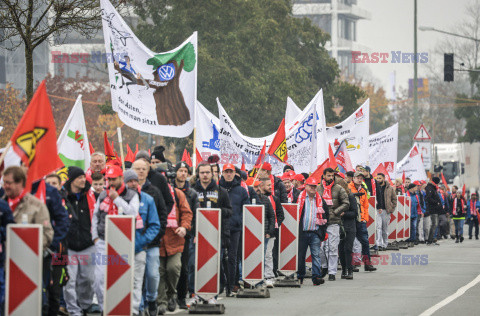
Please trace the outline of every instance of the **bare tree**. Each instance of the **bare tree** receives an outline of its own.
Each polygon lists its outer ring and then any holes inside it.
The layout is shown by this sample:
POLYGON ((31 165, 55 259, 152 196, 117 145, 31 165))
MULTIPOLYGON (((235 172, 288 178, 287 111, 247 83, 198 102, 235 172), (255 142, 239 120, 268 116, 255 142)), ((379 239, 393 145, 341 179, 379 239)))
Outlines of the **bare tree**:
POLYGON ((0 38, 0 42, 6 41, 10 43, 7 49, 14 50, 23 44, 24 48, 26 71, 26 95, 28 103, 33 95, 33 52, 39 45, 48 40, 50 36, 55 36, 55 44, 61 44, 65 38, 70 32, 75 31, 87 38, 93 37, 99 29, 101 21, 100 16, 99 0, 0 0, 0 38))

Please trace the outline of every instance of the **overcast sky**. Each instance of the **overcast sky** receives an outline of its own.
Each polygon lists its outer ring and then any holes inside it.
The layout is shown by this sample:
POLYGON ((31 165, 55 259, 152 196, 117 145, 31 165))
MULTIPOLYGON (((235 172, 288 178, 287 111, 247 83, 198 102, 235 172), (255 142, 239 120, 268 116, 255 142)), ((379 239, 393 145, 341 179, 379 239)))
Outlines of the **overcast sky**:
MULTIPOLYGON (((357 25, 357 42, 369 48, 371 52, 388 52, 401 50, 402 52, 413 53, 413 0, 358 0, 358 7, 371 12, 371 20, 360 20, 357 25)), ((418 26, 430 26, 444 30, 451 30, 454 25, 460 23, 465 16, 465 7, 473 0, 418 0, 417 15, 418 26)), ((389 63, 370 64, 371 73, 388 92, 389 74, 396 70, 397 92, 399 87, 408 88, 408 79, 413 77, 413 64, 392 64, 389 60, 389 63)), ((418 53, 427 52, 429 56, 433 53, 436 43, 440 42, 446 35, 435 32, 418 31, 418 53)), ((428 76, 428 71, 424 65, 418 64, 419 77, 428 76)), ((443 69, 443 61, 439 64, 443 69)))

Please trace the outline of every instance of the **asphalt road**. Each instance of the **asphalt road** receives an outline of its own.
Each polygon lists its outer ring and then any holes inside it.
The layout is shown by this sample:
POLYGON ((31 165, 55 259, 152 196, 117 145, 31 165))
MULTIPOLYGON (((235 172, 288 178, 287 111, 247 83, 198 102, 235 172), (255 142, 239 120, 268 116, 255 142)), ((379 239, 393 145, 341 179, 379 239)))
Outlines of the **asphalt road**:
MULTIPOLYGON (((304 285, 300 288, 275 288, 270 290, 271 298, 265 299, 245 299, 220 297, 219 303, 225 304, 226 315, 416 315, 421 314, 453 294, 476 278, 480 275, 480 241, 467 239, 460 245, 449 239, 440 241, 440 246, 419 245, 408 249, 395 252, 381 252, 380 254, 388 256, 375 272, 360 272, 354 274, 354 280, 341 280, 339 271, 336 281, 329 281, 315 288, 309 279, 305 280, 304 285), (423 256, 419 263, 412 264, 409 255, 423 256), (399 253, 403 257, 398 265, 399 253)), ((476 283, 463 294, 434 312, 433 315, 480 315, 480 283, 476 283)), ((177 309, 173 314, 186 315, 187 311, 177 309)))

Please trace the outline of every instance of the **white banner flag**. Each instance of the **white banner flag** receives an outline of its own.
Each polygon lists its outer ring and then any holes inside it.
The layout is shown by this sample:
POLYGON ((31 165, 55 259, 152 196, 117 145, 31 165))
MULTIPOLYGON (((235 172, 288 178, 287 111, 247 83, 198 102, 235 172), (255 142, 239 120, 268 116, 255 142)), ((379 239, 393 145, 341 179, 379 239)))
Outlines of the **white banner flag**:
POLYGON ((418 147, 415 144, 410 151, 402 160, 398 162, 397 167, 397 174, 400 175, 405 171, 405 176, 409 178, 413 181, 420 181, 424 180, 427 181, 427 177, 418 147))
POLYGON ((82 101, 82 95, 79 95, 76 101, 60 135, 57 141, 58 154, 65 167, 76 166, 85 170, 89 168, 90 164, 90 155, 89 144, 84 116, 82 101))
POLYGON ((302 113, 302 111, 295 103, 290 97, 287 97, 287 104, 285 118, 286 125, 293 124, 295 123, 295 119, 302 113))
POLYGON ((327 129, 327 139, 336 150, 344 139, 354 168, 358 165, 364 166, 368 164, 369 156, 369 99, 367 99, 363 105, 354 112, 354 113, 341 123, 327 129))
POLYGON ((377 133, 369 136, 369 165, 372 172, 383 162, 388 172, 391 179, 396 179, 396 168, 398 144, 398 122, 396 124, 377 133))
MULTIPOLYGON (((286 136, 288 155, 288 159, 287 163, 293 165, 297 173, 314 171, 311 169, 312 159, 326 156, 326 145, 325 125, 322 126, 322 121, 325 123, 323 107, 323 95, 321 90, 315 97, 294 123, 286 126, 286 136), (315 114, 315 109, 318 113, 317 132, 317 144, 312 147, 314 125, 313 118, 315 114), (312 152, 317 145, 318 155, 312 152)), ((244 136, 238 129, 230 118, 217 99, 219 110, 220 125, 221 163, 224 164, 229 162, 239 166, 242 162, 243 155, 247 169, 252 169, 266 140, 267 145, 267 152, 269 146, 275 135, 275 133, 262 138, 255 138, 244 136)), ((282 173, 284 164, 272 157, 267 156, 268 162, 272 163, 273 173, 278 175, 282 173)))
POLYGON ((168 52, 160 53, 155 53, 148 49, 135 35, 108 0, 101 0, 103 32, 105 41, 106 53, 112 99, 112 108, 117 112, 120 119, 127 125, 133 128, 147 133, 165 136, 182 138, 188 136, 193 130, 194 109, 196 100, 197 72, 197 36, 196 32, 178 47, 168 52))
POLYGON ((219 135, 220 123, 218 118, 204 107, 199 101, 196 102, 195 117, 196 141, 196 148, 202 156, 203 160, 206 161, 208 157, 215 154, 220 156, 220 140, 219 135))

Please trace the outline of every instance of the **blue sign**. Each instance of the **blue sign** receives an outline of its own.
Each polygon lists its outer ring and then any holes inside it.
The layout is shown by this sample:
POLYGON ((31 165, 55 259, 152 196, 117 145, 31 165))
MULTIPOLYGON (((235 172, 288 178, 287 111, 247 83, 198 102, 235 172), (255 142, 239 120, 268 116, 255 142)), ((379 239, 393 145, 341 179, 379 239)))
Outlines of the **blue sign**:
POLYGON ((167 63, 169 64, 165 64, 159 67, 157 71, 160 79, 160 81, 168 81, 172 79, 175 75, 175 67, 173 63, 167 63))

